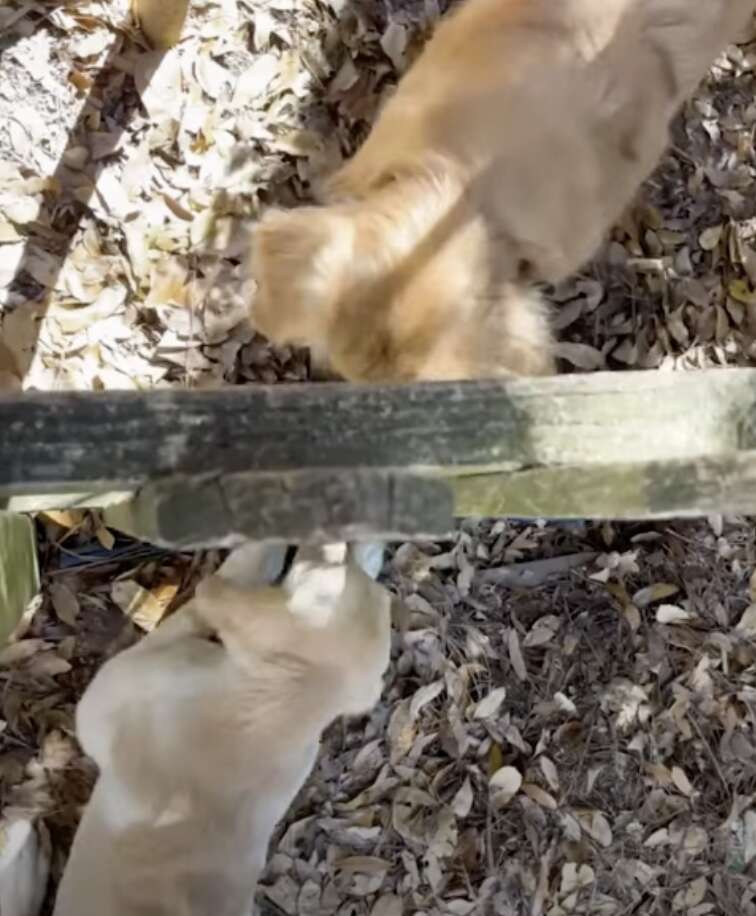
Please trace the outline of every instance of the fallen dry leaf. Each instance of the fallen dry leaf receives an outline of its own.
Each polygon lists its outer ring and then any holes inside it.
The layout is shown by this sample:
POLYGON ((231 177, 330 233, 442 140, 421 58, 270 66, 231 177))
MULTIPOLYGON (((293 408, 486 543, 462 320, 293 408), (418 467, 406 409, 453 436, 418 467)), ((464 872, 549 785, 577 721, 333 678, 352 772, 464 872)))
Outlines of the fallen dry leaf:
POLYGON ((666 624, 676 624, 688 622, 693 618, 689 612, 678 606, 670 604, 663 604, 658 607, 656 614, 656 618, 659 623, 666 624))
POLYGON ((557 768, 552 760, 544 755, 539 758, 539 765, 544 776, 552 791, 558 792, 560 789, 560 782, 557 768))
POLYGON ((708 883, 706 877, 702 876, 692 881, 688 885, 677 892, 673 899, 672 904, 674 911, 689 910, 701 904, 705 897, 708 887, 708 883))
POLYGON ((576 813, 581 826, 585 833, 603 847, 608 848, 612 845, 613 839, 613 834, 609 822, 604 814, 598 811, 580 811, 576 813))
POLYGON ((495 716, 499 711, 506 697, 506 687, 500 687, 494 689, 485 697, 477 703, 473 711, 473 719, 486 719, 495 716))
POLYGON ((523 783, 522 775, 515 767, 509 766, 503 766, 494 773, 489 780, 489 788, 492 794, 492 801, 495 807, 499 808, 508 804, 520 790, 523 783))
POLYGON ((25 666, 26 671, 35 677, 53 677, 67 673, 71 670, 72 666, 68 661, 53 651, 40 651, 30 657, 25 666))
POLYGON ((108 551, 113 549, 115 542, 115 537, 109 529, 103 525, 99 525, 95 531, 95 536, 103 548, 108 551))
POLYGON ((39 638, 30 638, 11 643, 0 649, 0 668, 10 667, 23 662, 30 658, 38 652, 49 648, 50 644, 39 638))
POLYGON ((468 816, 472 807, 474 795, 470 779, 467 777, 455 796, 451 803, 454 814, 459 818, 464 818, 468 816))
POLYGON ((657 583, 640 589, 632 596, 632 602, 638 609, 645 609, 651 604, 657 601, 661 601, 678 593, 679 589, 676 585, 669 583, 657 583))
POLYGON ((684 770, 678 766, 674 766, 671 770, 671 777, 672 781, 678 790, 684 795, 688 797, 692 797, 694 793, 694 789, 687 776, 684 770))
POLYGON ((560 888, 560 894, 572 894, 579 889, 590 886, 595 880, 595 870, 588 865, 579 865, 575 863, 566 863, 562 868, 560 888))
POLYGON ((75 628, 80 609, 79 603, 77 597, 65 583, 60 581, 56 581, 51 584, 49 591, 51 601, 56 614, 61 621, 75 628))
POLYGON ((721 224, 709 227, 702 231, 699 237, 699 246, 705 251, 713 251, 719 244, 722 237, 724 227, 721 224))
POLYGON ((556 344, 554 348, 554 353, 557 358, 565 360, 574 366, 585 371, 592 371, 605 368, 606 362, 603 354, 594 347, 587 344, 562 341, 556 344))
POLYGON ((138 626, 147 632, 151 631, 161 620, 174 598, 178 589, 177 585, 166 583, 152 590, 147 590, 133 580, 122 580, 114 582, 111 591, 111 597, 115 604, 138 626))
POLYGON ((439 680, 422 687, 413 695, 409 708, 409 715, 411 720, 415 720, 418 716, 423 708, 437 698, 444 689, 445 685, 443 680, 439 680))
POLYGON ((551 810, 556 810, 558 806, 556 799, 549 793, 536 784, 530 783, 523 783, 522 788, 522 792, 539 805, 544 808, 551 810))
POLYGON ((528 677, 527 669, 522 652, 518 635, 515 629, 510 629, 507 642, 510 661, 513 669, 517 677, 522 681, 526 681, 528 677))

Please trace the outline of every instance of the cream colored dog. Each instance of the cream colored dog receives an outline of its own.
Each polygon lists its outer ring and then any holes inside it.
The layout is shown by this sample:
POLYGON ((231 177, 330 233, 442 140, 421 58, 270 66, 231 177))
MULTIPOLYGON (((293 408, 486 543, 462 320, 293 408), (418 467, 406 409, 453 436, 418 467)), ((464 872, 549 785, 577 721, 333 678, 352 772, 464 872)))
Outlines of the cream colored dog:
POLYGON ((253 271, 259 287, 252 314, 253 324, 274 341, 307 344, 329 361, 335 371, 350 380, 403 380, 548 373, 552 368, 550 331, 544 307, 528 287, 530 281, 558 281, 580 267, 595 251, 608 227, 619 217, 664 151, 671 118, 727 42, 735 39, 754 8, 754 0, 467 0, 442 23, 383 111, 363 147, 324 187, 321 206, 267 213, 253 241, 253 271))
POLYGON ((108 662, 91 683, 77 709, 77 729, 84 750, 96 760, 101 773, 76 835, 55 908, 55 916, 189 916, 248 916, 272 830, 307 777, 315 758, 321 731, 337 716, 364 712, 377 702, 389 656, 390 597, 353 562, 312 555, 300 555, 280 588, 244 585, 244 563, 200 584, 194 600, 141 642, 108 662))

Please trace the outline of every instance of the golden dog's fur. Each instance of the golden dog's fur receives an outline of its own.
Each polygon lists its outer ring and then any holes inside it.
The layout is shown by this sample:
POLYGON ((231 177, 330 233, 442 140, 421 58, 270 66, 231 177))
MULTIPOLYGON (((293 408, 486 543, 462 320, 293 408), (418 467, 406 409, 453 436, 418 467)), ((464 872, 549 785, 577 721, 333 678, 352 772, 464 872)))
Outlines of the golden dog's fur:
POLYGON ((83 747, 100 767, 100 776, 77 833, 56 903, 55 916, 189 916, 248 916, 272 830, 303 783, 315 759, 321 730, 338 715, 365 712, 378 698, 389 656, 390 598, 355 564, 299 557, 282 587, 249 587, 216 576, 200 585, 193 601, 146 638, 105 665, 88 688, 77 709, 77 731, 83 747))
POLYGON ((561 280, 588 259, 656 163, 666 145, 670 120, 719 52, 749 19, 754 0, 468 0, 440 26, 385 108, 361 150, 323 187, 322 206, 269 212, 260 223, 253 242, 253 271, 259 287, 252 314, 253 324, 276 342, 305 343, 327 359, 335 371, 350 380, 401 380, 548 373, 552 366, 547 315, 528 283, 561 280))

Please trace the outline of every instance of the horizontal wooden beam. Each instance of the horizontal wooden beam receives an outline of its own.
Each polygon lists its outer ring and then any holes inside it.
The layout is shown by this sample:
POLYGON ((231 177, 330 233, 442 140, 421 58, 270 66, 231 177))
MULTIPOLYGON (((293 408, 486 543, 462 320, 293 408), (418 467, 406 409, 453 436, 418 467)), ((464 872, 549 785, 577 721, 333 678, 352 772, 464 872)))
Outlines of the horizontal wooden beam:
POLYGON ((504 516, 530 518, 537 517, 568 519, 582 518, 628 520, 697 517, 714 514, 739 515, 756 515, 756 450, 732 455, 629 464, 577 466, 535 469, 511 473, 496 473, 457 477, 450 482, 457 514, 468 516, 504 516))
POLYGON ((106 524, 158 545, 184 549, 214 546, 232 547, 247 541, 319 542, 372 540, 389 541, 444 535, 453 529, 453 506, 451 490, 441 481, 387 472, 286 471, 241 473, 209 478, 184 475, 156 480, 145 485, 133 499, 104 510, 106 524))
MULTIPOLYGON (((152 487, 120 513, 146 526, 146 505, 157 498, 156 481, 163 489, 162 531, 183 502, 199 517, 198 479, 219 497, 236 478, 233 500, 240 504, 245 487, 252 494, 236 523, 236 533, 260 530, 285 537, 297 528, 292 521, 295 504, 327 521, 322 481, 341 481, 343 494, 334 498, 341 508, 325 528, 335 531, 364 524, 366 536, 377 536, 399 517, 387 481, 417 477, 446 478, 456 514, 564 517, 656 517, 756 510, 753 467, 756 448, 756 369, 734 369, 679 373, 648 372, 575 375, 543 379, 359 387, 342 383, 263 387, 248 386, 212 391, 0 394, 0 497, 10 497, 13 510, 34 508, 40 500, 94 505, 123 500, 122 494, 152 487), (381 509, 365 497, 365 472, 374 473, 381 509), (280 508, 253 525, 254 502, 280 508), (288 485, 292 498, 280 497, 288 485)), ((408 513, 406 528, 425 529, 426 523, 441 524, 447 511, 445 491, 408 513), (434 499, 446 506, 434 516, 427 514, 434 499)), ((221 527, 234 520, 216 515, 213 539, 221 527)), ((184 524, 201 538, 203 528, 183 517, 184 524)))
POLYGON ((542 379, 384 386, 329 384, 236 387, 217 391, 160 390, 151 392, 53 393, 0 394, 0 496, 130 489, 160 475, 344 468, 420 470, 455 474, 592 464, 633 463, 725 454, 756 447, 756 370, 733 369, 682 373, 643 372, 576 375, 542 379))

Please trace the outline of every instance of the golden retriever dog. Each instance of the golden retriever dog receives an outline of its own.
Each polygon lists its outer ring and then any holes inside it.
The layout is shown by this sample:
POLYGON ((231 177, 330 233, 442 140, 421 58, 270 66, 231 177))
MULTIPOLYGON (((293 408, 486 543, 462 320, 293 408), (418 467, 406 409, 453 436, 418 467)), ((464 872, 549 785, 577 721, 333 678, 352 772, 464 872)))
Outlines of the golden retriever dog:
POLYGON ((363 147, 322 189, 320 206, 266 213, 252 239, 252 269, 259 288, 252 309, 252 323, 273 341, 307 344, 341 376, 356 381, 443 379, 551 372, 551 339, 546 311, 529 285, 534 281, 556 282, 578 269, 594 252, 655 165, 667 144, 669 122, 718 54, 747 22, 754 0, 465 0, 440 26, 385 107, 363 147))
POLYGON ((84 750, 98 763, 100 775, 77 832, 53 912, 58 916, 190 916, 249 916, 271 833, 305 780, 315 760, 321 731, 337 716, 366 712, 378 699, 389 658, 391 598, 341 549, 334 558, 325 551, 300 552, 281 586, 247 585, 244 561, 233 563, 199 585, 194 599, 136 645, 106 663, 86 691, 77 709, 77 731, 84 750))

